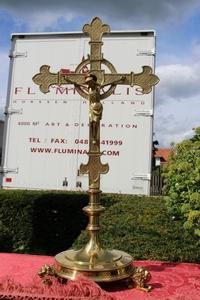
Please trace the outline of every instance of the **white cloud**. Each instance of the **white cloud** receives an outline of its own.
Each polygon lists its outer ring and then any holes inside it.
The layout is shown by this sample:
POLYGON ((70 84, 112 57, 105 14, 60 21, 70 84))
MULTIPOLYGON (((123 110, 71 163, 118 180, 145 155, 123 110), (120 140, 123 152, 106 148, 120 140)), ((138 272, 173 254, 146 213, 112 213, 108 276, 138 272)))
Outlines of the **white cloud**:
POLYGON ((160 83, 157 89, 157 105, 161 104, 172 99, 175 101, 178 101, 200 94, 200 86, 199 81, 200 67, 197 65, 171 64, 173 65, 162 65, 157 68, 157 73, 160 78, 160 83))
POLYGON ((188 18, 190 15, 200 4, 198 0, 181 0, 181 6, 180 4, 180 0, 148 0, 150 1, 142 0, 127 0, 123 1, 119 0, 103 0, 99 1, 89 0, 81 1, 83 0, 56 0, 58 1, 50 0, 36 0, 32 1, 22 0, 14 1, 16 0, 1 0, 0 4, 0 8, 8 10, 20 18, 24 19, 29 24, 30 28, 33 28, 35 23, 35 30, 46 28, 46 23, 53 26, 58 22, 59 18, 66 18, 67 22, 69 17, 82 17, 87 18, 90 22, 91 17, 96 15, 102 17, 105 22, 109 22, 109 24, 115 24, 119 28, 126 28, 132 26, 132 28, 140 26, 140 23, 143 27, 158 25, 162 27, 165 23, 172 24, 180 22, 185 18, 188 18))
POLYGON ((176 101, 176 98, 166 98, 164 103, 160 106, 156 106, 155 113, 155 122, 154 126, 155 138, 159 140, 160 145, 165 147, 169 146, 172 141, 176 143, 181 141, 184 139, 190 138, 193 134, 192 128, 199 127, 200 125, 200 113, 199 115, 200 107, 200 103, 199 99, 200 97, 200 93, 195 96, 186 98, 181 101, 176 101))
MULTIPOLYGON (((162 146, 169 146, 171 142, 179 142, 192 136, 193 132, 192 128, 200 126, 200 82, 199 84, 200 76, 200 43, 194 43, 190 55, 184 59, 182 59, 182 63, 176 64, 160 65, 157 69, 157 73, 160 78, 160 82, 156 89, 157 95, 156 99, 155 122, 155 129, 156 137, 162 146)), ((179 61, 178 56, 176 61, 179 61)))
MULTIPOLYGON (((33 32, 34 31, 39 31, 44 30, 47 28, 52 27, 56 29, 58 27, 58 23, 61 15, 57 12, 45 11, 42 12, 35 12, 30 15, 31 16, 26 16, 23 21, 24 21, 29 24, 28 25, 29 30, 33 32)), ((69 22, 72 21, 73 17, 73 15, 74 14, 70 13, 62 17, 65 22, 69 22)), ((18 20, 19 24, 21 21, 19 18, 18 20)))

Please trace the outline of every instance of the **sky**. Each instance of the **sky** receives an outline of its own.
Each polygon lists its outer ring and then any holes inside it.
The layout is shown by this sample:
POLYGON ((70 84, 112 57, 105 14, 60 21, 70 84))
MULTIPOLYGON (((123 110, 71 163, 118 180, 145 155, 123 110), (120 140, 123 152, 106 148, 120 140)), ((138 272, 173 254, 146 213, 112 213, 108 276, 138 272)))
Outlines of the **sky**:
POLYGON ((93 0, 36 0, 32 1, 22 0, 0 0, 0 116, 3 116, 6 98, 10 42, 11 33, 15 32, 32 32, 81 31, 82 27, 85 23, 89 23, 94 16, 99 16, 104 22, 109 24, 112 30, 141 30, 152 29, 156 30, 156 69, 155 73, 159 76, 160 82, 156 88, 155 99, 154 132, 154 139, 158 140, 160 147, 169 147, 172 142, 177 143, 192 136, 194 128, 200 126, 200 0, 103 0, 99 1, 93 0))

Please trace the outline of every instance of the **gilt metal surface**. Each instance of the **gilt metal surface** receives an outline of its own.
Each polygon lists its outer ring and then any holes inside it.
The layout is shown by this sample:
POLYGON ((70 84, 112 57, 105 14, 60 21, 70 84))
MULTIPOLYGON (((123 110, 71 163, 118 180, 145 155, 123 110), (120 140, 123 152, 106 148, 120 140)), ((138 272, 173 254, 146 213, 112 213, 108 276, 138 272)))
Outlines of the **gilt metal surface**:
POLYGON ((85 24, 82 31, 90 36, 90 53, 87 59, 81 62, 76 68, 74 73, 66 73, 62 71, 55 73, 50 73, 50 66, 44 65, 40 68, 40 73, 36 74, 33 78, 34 83, 38 85, 42 93, 48 93, 50 86, 54 85, 73 84, 78 93, 84 98, 89 101, 89 151, 88 153, 89 159, 87 164, 81 164, 80 168, 80 172, 84 174, 88 174, 89 180, 89 205, 83 209, 89 215, 89 223, 87 227, 89 236, 89 240, 85 247, 77 251, 73 250, 68 250, 56 255, 57 272, 60 277, 74 279, 81 272, 95 281, 113 281, 129 277, 134 274, 134 269, 132 266, 132 257, 124 252, 117 250, 106 250, 102 247, 99 234, 100 225, 99 224, 99 216, 103 209, 100 205, 100 175, 108 172, 109 168, 108 164, 102 164, 100 158, 101 158, 100 145, 100 123, 103 111, 101 100, 110 96, 113 92, 117 85, 139 86, 142 93, 148 93, 152 91, 152 87, 159 82, 158 77, 152 73, 152 69, 148 66, 143 66, 141 73, 136 74, 132 72, 129 74, 124 74, 118 73, 112 63, 103 58, 102 47, 103 44, 102 39, 103 34, 110 32, 110 27, 106 25, 96 16, 90 24, 85 24), (90 66, 88 74, 84 74, 82 70, 85 65, 90 66), (104 64, 110 73, 106 73, 102 67, 104 64), (106 91, 102 88, 107 87, 106 91))
POLYGON ((90 42, 90 54, 87 59, 81 62, 76 68, 75 73, 69 74, 62 74, 62 72, 52 73, 49 71, 50 67, 45 65, 40 68, 40 73, 36 74, 33 78, 34 82, 39 85, 40 89, 43 93, 49 92, 49 86, 57 84, 57 85, 68 84, 74 84, 77 90, 84 98, 88 99, 89 97, 88 93, 83 89, 82 89, 85 83, 85 75, 80 73, 83 66, 90 64, 90 74, 94 74, 97 78, 97 85, 101 87, 111 85, 111 91, 108 93, 102 93, 100 97, 102 99, 106 98, 110 95, 117 84, 136 86, 136 85, 141 87, 141 92, 145 94, 151 92, 153 86, 159 82, 159 78, 152 72, 152 68, 148 66, 143 66, 143 69, 141 73, 137 74, 133 72, 129 74, 121 74, 117 72, 112 64, 104 58, 101 50, 103 45, 102 38, 102 34, 110 32, 109 26, 102 23, 100 19, 96 17, 92 21, 90 25, 88 24, 84 25, 83 32, 89 35, 91 40, 90 42), (104 70, 101 69, 103 63, 108 67, 111 72, 110 74, 105 74, 104 70))

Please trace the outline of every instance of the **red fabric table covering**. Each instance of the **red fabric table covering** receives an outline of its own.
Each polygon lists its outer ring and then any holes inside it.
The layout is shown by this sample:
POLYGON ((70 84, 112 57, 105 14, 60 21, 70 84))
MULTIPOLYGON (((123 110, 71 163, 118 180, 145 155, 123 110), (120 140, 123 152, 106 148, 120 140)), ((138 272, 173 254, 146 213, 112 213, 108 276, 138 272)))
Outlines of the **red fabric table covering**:
MULTIPOLYGON (((106 285, 106 295, 111 297, 110 299, 123 300, 121 299, 144 300, 148 299, 151 300, 200 300, 200 265, 187 263, 169 263, 154 261, 138 261, 133 263, 136 266, 145 266, 150 272, 152 277, 149 283, 153 286, 153 290, 148 293, 135 289, 128 289, 117 282, 106 285)), ((48 298, 48 287, 44 287, 46 288, 45 296, 40 298, 35 297, 17 298, 5 298, 5 291, 6 287, 5 283, 8 278, 17 284, 18 283, 22 286, 32 286, 34 281, 39 285, 41 281, 37 275, 38 270, 45 264, 49 264, 52 265, 54 261, 54 257, 18 254, 0 253, 0 299, 59 299, 55 297, 48 298)), ((95 297, 80 297, 76 299, 109 299, 105 296, 101 298, 95 297)), ((77 298, 63 296, 61 299, 75 299, 77 298)))

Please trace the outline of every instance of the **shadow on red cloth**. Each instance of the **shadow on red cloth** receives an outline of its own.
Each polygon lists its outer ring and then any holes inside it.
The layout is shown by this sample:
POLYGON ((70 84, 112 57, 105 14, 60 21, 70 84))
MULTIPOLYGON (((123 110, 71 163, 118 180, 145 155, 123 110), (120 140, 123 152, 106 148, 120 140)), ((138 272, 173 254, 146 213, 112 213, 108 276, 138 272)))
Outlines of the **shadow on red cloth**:
MULTIPOLYGON (((133 287, 128 287, 127 280, 122 280, 113 282, 105 283, 99 283, 99 286, 104 290, 108 292, 111 292, 124 291, 128 289, 132 289, 133 287)), ((150 284, 153 290, 154 289, 158 289, 163 287, 163 284, 158 282, 151 282, 150 284)), ((130 285, 131 286, 131 282, 130 285)))
POLYGON ((167 268, 174 268, 180 264, 181 263, 168 263, 163 262, 159 265, 151 265, 151 264, 147 266, 148 271, 150 272, 152 271, 159 272, 163 271, 167 268))

